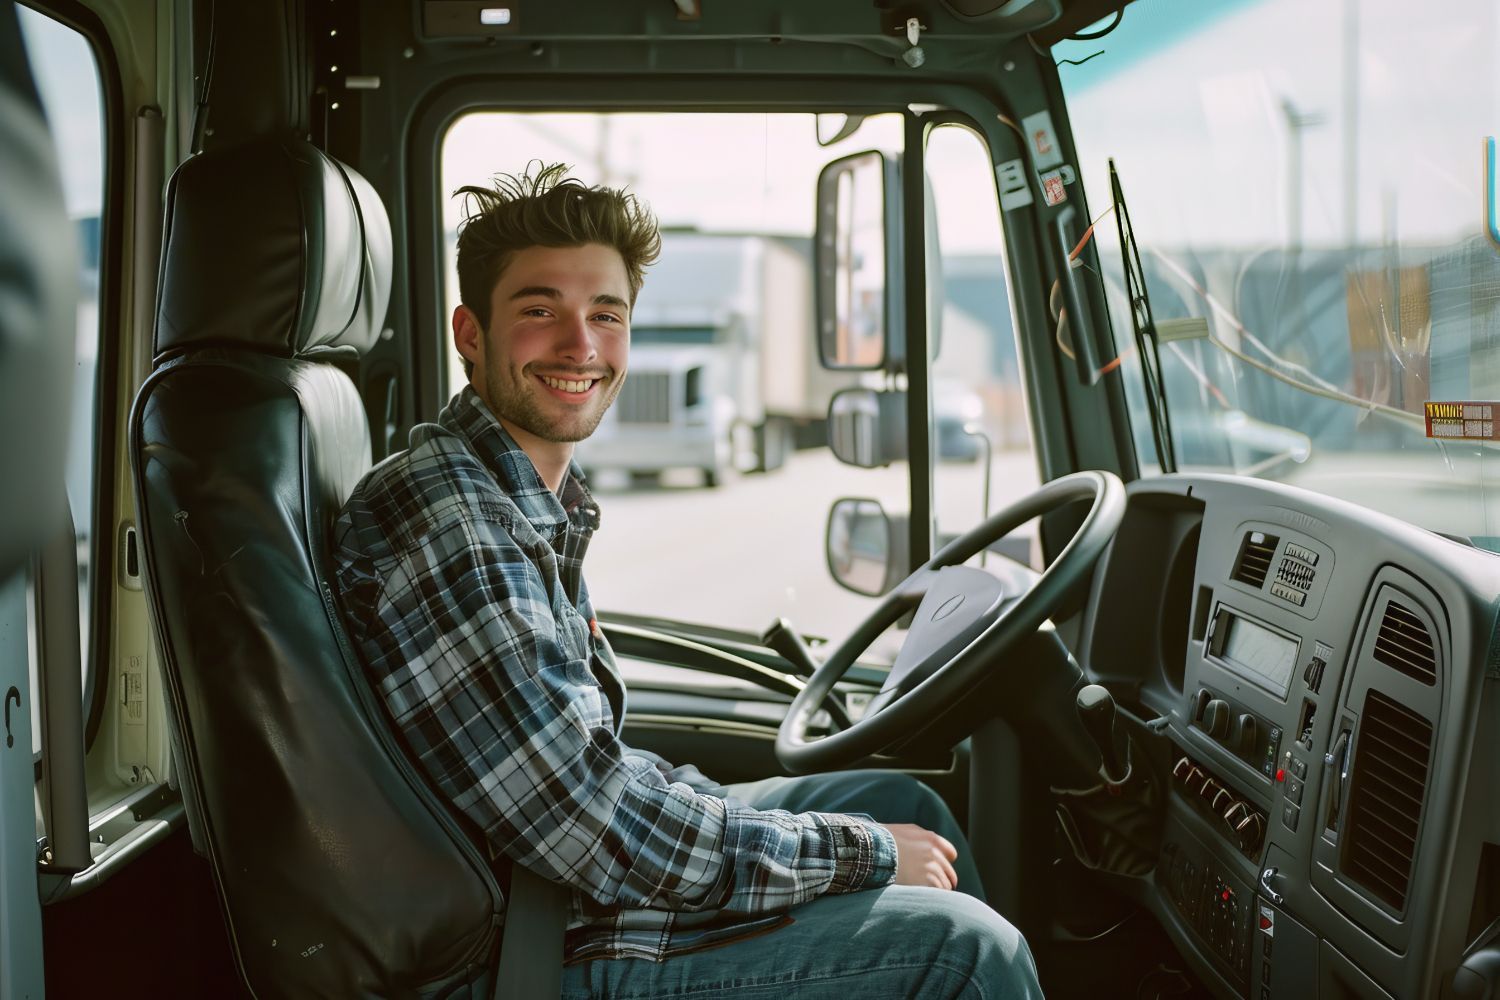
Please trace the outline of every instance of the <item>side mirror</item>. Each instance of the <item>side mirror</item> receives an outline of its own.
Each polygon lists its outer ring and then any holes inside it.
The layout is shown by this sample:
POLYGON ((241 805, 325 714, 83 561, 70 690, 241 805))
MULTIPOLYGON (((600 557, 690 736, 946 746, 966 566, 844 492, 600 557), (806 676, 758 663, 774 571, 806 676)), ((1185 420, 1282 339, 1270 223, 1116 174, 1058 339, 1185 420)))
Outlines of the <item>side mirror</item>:
POLYGON ((904 577, 907 521, 903 518, 894 519, 888 516, 879 502, 873 499, 843 498, 836 501, 830 510, 825 545, 828 566, 833 579, 848 590, 867 596, 881 596, 904 577))
POLYGON ((824 167, 818 179, 816 232, 814 243, 819 354, 823 367, 834 370, 879 370, 885 366, 892 308, 890 290, 900 286, 890 273, 896 262, 888 244, 888 228, 899 217, 895 162, 878 151, 868 151, 837 159, 824 167))
POLYGON ((830 448, 837 459, 845 464, 863 468, 883 467, 907 457, 905 395, 901 392, 884 392, 863 388, 850 388, 836 393, 830 401, 827 425, 830 448))

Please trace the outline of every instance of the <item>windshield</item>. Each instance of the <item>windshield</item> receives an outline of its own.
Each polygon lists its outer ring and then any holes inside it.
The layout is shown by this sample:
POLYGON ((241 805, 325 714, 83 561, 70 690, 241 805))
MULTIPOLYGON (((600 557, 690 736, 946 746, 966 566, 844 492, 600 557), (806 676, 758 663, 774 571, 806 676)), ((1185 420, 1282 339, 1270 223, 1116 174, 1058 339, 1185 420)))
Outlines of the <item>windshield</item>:
POLYGON ((1309 4, 1302 0, 1137 0, 1107 35, 1054 46, 1088 202, 1142 466, 1158 454, 1132 324, 1108 168, 1114 159, 1158 332, 1160 366, 1178 468, 1231 471, 1284 481, 1385 511, 1417 524, 1500 550, 1500 468, 1492 410, 1435 408, 1436 426, 1428 426, 1428 403, 1482 403, 1500 399, 1500 256, 1486 235, 1486 138, 1500 124, 1500 14, 1492 0, 1437 0, 1417 7, 1399 0, 1309 4))

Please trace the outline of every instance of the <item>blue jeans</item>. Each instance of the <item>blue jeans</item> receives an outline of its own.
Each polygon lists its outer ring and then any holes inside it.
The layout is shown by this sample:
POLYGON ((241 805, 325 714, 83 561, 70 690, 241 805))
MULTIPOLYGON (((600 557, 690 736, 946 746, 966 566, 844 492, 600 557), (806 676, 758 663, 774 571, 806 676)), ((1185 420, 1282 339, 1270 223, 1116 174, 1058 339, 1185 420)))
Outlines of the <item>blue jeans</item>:
POLYGON ((702 1000, 726 996, 780 1000, 823 998, 890 1000, 957 998, 1024 1000, 1042 996, 1030 950, 1017 930, 986 905, 971 851, 950 811, 935 793, 909 776, 891 772, 858 771, 721 786, 721 793, 760 808, 865 813, 884 823, 915 823, 949 838, 958 849, 959 892, 903 886, 821 897, 789 911, 794 923, 771 932, 658 962, 635 959, 599 960, 564 968, 563 999, 641 1000, 659 997, 702 1000))

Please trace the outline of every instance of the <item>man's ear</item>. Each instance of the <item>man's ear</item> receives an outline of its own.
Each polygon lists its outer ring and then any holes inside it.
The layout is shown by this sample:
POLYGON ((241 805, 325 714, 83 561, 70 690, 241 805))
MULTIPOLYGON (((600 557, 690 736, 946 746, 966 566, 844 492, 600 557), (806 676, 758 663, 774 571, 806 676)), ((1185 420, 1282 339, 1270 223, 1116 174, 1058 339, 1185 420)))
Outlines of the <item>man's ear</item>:
POLYGON ((459 305, 455 310, 452 317, 452 329, 455 348, 462 357, 476 366, 480 366, 483 347, 483 332, 476 316, 467 306, 459 305))

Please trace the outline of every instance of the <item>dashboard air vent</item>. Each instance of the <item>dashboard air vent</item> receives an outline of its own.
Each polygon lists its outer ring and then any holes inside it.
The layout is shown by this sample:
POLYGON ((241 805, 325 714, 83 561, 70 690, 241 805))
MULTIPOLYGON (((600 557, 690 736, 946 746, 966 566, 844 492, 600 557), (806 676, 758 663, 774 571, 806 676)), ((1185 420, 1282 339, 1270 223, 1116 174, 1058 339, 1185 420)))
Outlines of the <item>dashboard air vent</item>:
POLYGON ((1264 584, 1279 538, 1257 531, 1252 531, 1245 534, 1233 574, 1233 579, 1259 589, 1264 584))
POLYGON ((1437 667, 1435 647, 1427 626, 1417 614, 1396 600, 1390 600, 1380 624, 1373 653, 1376 660, 1428 685, 1435 684, 1437 667))
POLYGON ((1430 759, 1432 723, 1374 689, 1367 692, 1354 762, 1344 872, 1397 911, 1403 910, 1409 888, 1430 759))

